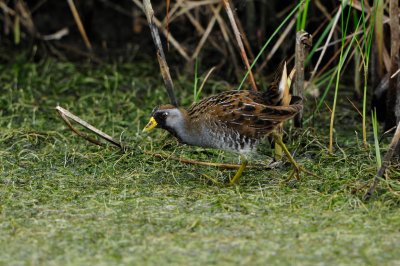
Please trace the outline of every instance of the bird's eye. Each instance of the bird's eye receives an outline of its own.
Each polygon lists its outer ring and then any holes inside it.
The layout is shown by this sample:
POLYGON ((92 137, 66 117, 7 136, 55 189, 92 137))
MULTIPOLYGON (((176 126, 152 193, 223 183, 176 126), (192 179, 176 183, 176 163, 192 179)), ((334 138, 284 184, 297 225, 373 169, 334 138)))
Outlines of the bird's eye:
POLYGON ((168 112, 164 112, 163 114, 162 112, 162 118, 165 119, 168 117, 168 112))

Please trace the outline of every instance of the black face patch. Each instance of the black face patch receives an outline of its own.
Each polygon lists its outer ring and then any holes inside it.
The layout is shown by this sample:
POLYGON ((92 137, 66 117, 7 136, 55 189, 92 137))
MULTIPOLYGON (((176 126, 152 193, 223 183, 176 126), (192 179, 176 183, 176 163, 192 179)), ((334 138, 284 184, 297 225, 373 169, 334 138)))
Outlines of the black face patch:
POLYGON ((169 111, 167 110, 159 110, 155 112, 152 115, 157 123, 157 126, 155 127, 159 128, 164 129, 168 131, 174 136, 178 139, 178 141, 182 142, 182 140, 177 133, 175 129, 166 125, 166 121, 169 115, 169 111))
POLYGON ((157 127, 161 128, 165 128, 166 122, 166 120, 168 116, 168 111, 160 110, 158 111, 157 111, 152 114, 154 118, 157 123, 157 127))

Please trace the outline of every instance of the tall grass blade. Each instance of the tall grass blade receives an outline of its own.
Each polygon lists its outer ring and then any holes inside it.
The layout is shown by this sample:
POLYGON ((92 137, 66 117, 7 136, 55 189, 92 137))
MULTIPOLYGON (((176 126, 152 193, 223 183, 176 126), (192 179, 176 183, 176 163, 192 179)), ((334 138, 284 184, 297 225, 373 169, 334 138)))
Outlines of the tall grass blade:
POLYGON ((376 113, 376 109, 374 109, 374 111, 372 114, 372 121, 374 137, 375 151, 376 155, 377 169, 378 169, 382 166, 381 155, 379 146, 378 129, 377 131, 378 125, 376 113))
POLYGON ((18 45, 20 42, 20 22, 19 15, 16 15, 15 17, 13 30, 14 34, 14 44, 18 45))
POLYGON ((203 80, 197 92, 194 102, 197 102, 201 93, 202 90, 206 82, 213 71, 214 71, 215 67, 215 66, 211 68, 206 75, 203 80))
MULTIPOLYGON (((338 69, 337 74, 335 90, 334 99, 332 110, 330 125, 329 151, 331 153, 333 153, 333 129, 335 112, 338 93, 339 84, 341 68, 343 64, 344 60, 343 59, 343 52, 345 39, 348 27, 349 19, 350 19, 351 7, 352 0, 351 0, 346 22, 345 27, 343 30, 344 22, 343 20, 344 16, 344 6, 342 6, 341 18, 342 36, 342 42, 340 56, 338 69)), ((343 1, 342 4, 344 4, 343 1)), ((347 0, 346 3, 347 5, 347 0)))
POLYGON ((304 5, 304 9, 302 15, 302 20, 300 28, 300 30, 304 30, 305 28, 307 13, 308 12, 309 0, 306 0, 305 4, 304 5))
MULTIPOLYGON (((353 35, 352 39, 347 47, 345 52, 341 61, 340 60, 338 66, 333 68, 332 74, 330 77, 330 79, 322 97, 318 103, 313 113, 308 119, 303 122, 303 124, 306 124, 310 122, 314 117, 323 103, 331 87, 334 78, 337 74, 339 66, 340 66, 341 69, 352 47, 354 42, 356 39, 356 35, 353 35)), ((356 29, 358 29, 362 20, 360 17, 356 29)), ((324 80, 326 79, 325 77, 324 80)))
POLYGON ((336 16, 340 16, 340 12, 338 12, 333 19, 332 18, 328 25, 323 32, 317 41, 316 41, 305 62, 305 66, 309 63, 312 57, 316 51, 320 46, 322 42, 330 31, 335 22, 336 18, 336 16))
POLYGON ((301 1, 290 13, 278 27, 266 42, 260 51, 257 55, 250 67, 246 73, 239 86, 238 85, 238 90, 240 90, 248 76, 250 72, 268 45, 275 36, 276 35, 277 35, 280 30, 286 23, 296 12, 301 6, 305 0, 301 0, 301 1))

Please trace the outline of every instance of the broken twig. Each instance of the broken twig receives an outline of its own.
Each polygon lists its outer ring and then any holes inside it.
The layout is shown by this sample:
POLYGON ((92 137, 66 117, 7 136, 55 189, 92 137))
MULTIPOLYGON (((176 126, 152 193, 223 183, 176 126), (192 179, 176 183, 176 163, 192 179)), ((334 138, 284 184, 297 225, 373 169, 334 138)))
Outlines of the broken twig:
POLYGON ((93 143, 102 146, 106 145, 105 144, 82 133, 78 130, 72 126, 72 125, 68 119, 69 118, 86 128, 107 141, 115 145, 120 148, 124 147, 122 143, 112 138, 112 137, 98 129, 89 124, 85 121, 74 115, 67 110, 59 106, 55 107, 60 116, 68 126, 73 131, 80 136, 93 143))

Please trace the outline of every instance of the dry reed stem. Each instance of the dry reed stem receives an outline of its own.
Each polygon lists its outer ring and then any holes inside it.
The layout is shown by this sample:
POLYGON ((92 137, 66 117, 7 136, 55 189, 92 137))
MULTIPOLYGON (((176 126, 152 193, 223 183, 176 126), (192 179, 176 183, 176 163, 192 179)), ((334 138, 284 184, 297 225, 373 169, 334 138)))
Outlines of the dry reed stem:
POLYGON ((272 48, 268 54, 266 58, 258 68, 257 71, 259 74, 266 65, 280 47, 292 29, 295 24, 296 20, 297 20, 297 16, 295 16, 289 23, 286 27, 281 35, 272 48))
POLYGON ((166 26, 167 36, 166 40, 168 49, 169 51, 169 14, 170 4, 170 0, 167 0, 166 9, 166 26))
POLYGON ((176 17, 178 17, 184 14, 190 10, 193 9, 206 5, 210 5, 217 4, 221 2, 220 0, 207 0, 203 1, 184 1, 185 5, 177 12, 176 17))
MULTIPOLYGON (((328 67, 336 58, 340 53, 340 49, 335 52, 335 53, 325 65, 311 81, 311 78, 310 81, 307 87, 309 87, 317 80, 319 76, 323 74, 328 67)), ((343 48, 344 48, 350 43, 351 39, 349 39, 344 43, 343 48)))
MULTIPOLYGON (((390 0, 390 44, 391 42, 390 51, 391 64, 390 69, 390 77, 397 71, 399 67, 398 63, 399 59, 399 36, 400 30, 398 14, 399 16, 399 5, 398 0, 390 0)), ((385 128, 387 129, 395 125, 400 119, 400 91, 398 91, 398 78, 389 78, 389 88, 387 93, 386 104, 386 111, 385 128)))
POLYGON ((396 75, 400 73, 400 69, 399 69, 389 78, 394 78, 396 75))
MULTIPOLYGON (((297 16, 292 19, 279 37, 277 41, 268 54, 266 60, 265 59, 265 64, 270 60, 286 38, 289 34, 295 24, 297 20, 297 16)), ((263 63, 264 65, 264 62, 263 63)))
MULTIPOLYGON (((311 81, 314 79, 317 70, 327 49, 329 43, 332 37, 334 30, 335 29, 339 19, 342 9, 342 7, 340 6, 336 14, 336 16, 330 31, 328 35, 327 39, 324 46, 323 45, 323 49, 313 70, 311 76, 309 80, 311 81)), ((310 82, 306 89, 306 91, 311 84, 311 82, 310 82)))
MULTIPOLYGON (((211 19, 205 31, 194 52, 191 58, 194 59, 197 57, 202 47, 209 36, 210 33, 215 24, 217 17, 216 19, 216 15, 214 15, 211 19)), ((216 13, 219 13, 222 6, 221 3, 217 6, 216 11, 216 13)))
POLYGON ((56 32, 51 34, 45 35, 42 36, 42 39, 46 41, 53 40, 59 40, 65 36, 69 34, 69 30, 68 27, 65 27, 60 30, 56 31, 56 32))
POLYGON ((206 75, 202 81, 202 82, 197 93, 200 94, 206 82, 211 74, 215 69, 215 66, 213 67, 208 71, 206 75))
POLYGON ((164 82, 165 86, 167 90, 170 101, 170 103, 177 107, 178 107, 178 105, 174 92, 174 87, 172 79, 170 75, 169 68, 164 58, 160 55, 160 51, 157 51, 157 57, 160 67, 161 72, 164 82))
MULTIPOLYGON (((235 21, 240 33, 240 35, 243 41, 245 47, 246 47, 248 54, 249 52, 250 59, 254 59, 254 54, 253 54, 251 46, 248 40, 247 35, 246 35, 241 22, 236 13, 237 12, 233 12, 233 14, 235 21)), ((234 4, 231 0, 230 3, 232 5, 234 4)), ((234 7, 233 5, 233 9, 235 9, 234 7)))
POLYGON ((91 44, 88 38, 85 30, 81 20, 78 12, 73 1, 74 0, 67 0, 69 6, 73 15, 75 21, 82 37, 86 46, 88 50, 92 50, 91 44))
POLYGON ((361 117, 363 116, 361 112, 360 111, 352 101, 347 97, 346 96, 347 99, 355 109, 361 117))
MULTIPOLYGON (((363 31, 359 31, 357 32, 356 32, 352 34, 350 34, 345 37, 344 36, 344 40, 352 39, 354 35, 355 36, 364 34, 363 33, 363 31)), ((329 47, 337 44, 342 42, 342 39, 337 39, 339 40, 335 40, 327 44, 327 47, 329 47)), ((324 47, 320 47, 315 50, 315 52, 318 52, 324 49, 325 45, 324 47)), ((363 36, 361 36, 360 40, 361 39, 362 41, 363 36)))
MULTIPOLYGON (((190 56, 187 53, 179 43, 173 36, 171 33, 169 36, 169 40, 172 45, 177 49, 178 53, 188 61, 190 60, 190 56)), ((153 20, 156 25, 162 32, 164 36, 167 36, 167 33, 165 27, 163 27, 161 22, 155 17, 153 17, 153 20)), ((144 12, 144 7, 142 4, 139 0, 132 0, 144 13, 145 11, 144 12)))
POLYGON ((156 48, 157 52, 161 54, 160 55, 165 61, 165 55, 163 49, 161 40, 155 22, 155 17, 153 9, 150 0, 143 0, 143 10, 146 16, 147 21, 151 32, 152 38, 156 48))
POLYGON ((0 7, 3 11, 3 12, 11 15, 14 16, 16 15, 16 12, 14 10, 7 6, 7 4, 2 0, 0 0, 0 7))
MULTIPOLYGON (((104 62, 93 54, 93 53, 80 50, 81 49, 68 45, 64 44, 61 42, 54 42, 54 46, 67 50, 74 53, 78 55, 81 55, 87 57, 94 62, 98 63, 99 64, 103 64, 104 62)), ((51 51, 59 55, 60 54, 58 51, 54 50, 51 51)), ((60 57, 63 58, 64 56, 60 57)), ((51 45, 50 48, 52 48, 51 45)))
MULTIPOLYGON (((169 39, 171 43, 186 60, 188 61, 192 60, 197 57, 207 38, 210 42, 216 49, 225 54, 224 51, 216 41, 211 37, 209 32, 204 29, 201 25, 193 16, 190 12, 193 9, 208 5, 212 10, 215 13, 214 16, 217 16, 217 20, 221 27, 223 31, 225 27, 221 25, 219 12, 216 12, 216 10, 213 6, 213 4, 217 4, 221 2, 217 0, 193 1, 188 1, 178 0, 171 8, 169 12, 169 23, 170 23, 180 16, 185 15, 194 26, 198 30, 202 37, 195 50, 192 56, 189 56, 180 44, 173 38, 171 34, 165 30, 166 24, 166 17, 162 22, 154 18, 154 20, 158 28, 160 28, 165 36, 169 35, 169 39)), ((143 4, 138 0, 132 0, 139 8, 143 10, 143 4)), ((213 17, 208 25, 209 31, 210 31, 215 22, 213 17)), ((250 47, 250 45, 245 41, 246 47, 250 47)), ((241 76, 237 75, 239 80, 241 76)), ((230 51, 231 55, 235 54, 230 51)))
POLYGON ((316 7, 329 19, 327 20, 331 20, 332 18, 332 17, 329 13, 325 7, 320 1, 321 0, 316 0, 315 3, 316 7))
MULTIPOLYGON (((303 30, 296 33, 296 47, 295 64, 296 74, 295 72, 294 91, 294 95, 301 97, 305 102, 304 95, 304 70, 305 60, 307 52, 307 48, 312 46, 312 38, 310 34, 303 30)), ((293 118, 293 123, 295 127, 302 127, 302 119, 303 111, 301 111, 293 118)))
POLYGON ((384 5, 383 0, 374 0, 374 9, 376 9, 375 29, 374 29, 376 49, 377 53, 377 71, 380 78, 382 78, 384 74, 383 71, 383 48, 384 44, 383 27, 383 7, 384 5))
POLYGON ((167 91, 168 96, 171 104, 177 107, 179 106, 174 92, 174 86, 170 74, 168 65, 166 61, 164 52, 163 50, 161 41, 155 21, 154 12, 150 0, 144 0, 144 9, 150 29, 153 41, 155 45, 157 52, 157 56, 165 86, 167 91))
POLYGON ((230 22, 237 42, 238 46, 240 50, 240 54, 242 58, 242 60, 245 65, 247 71, 250 71, 248 77, 251 86, 253 91, 258 91, 255 82, 253 75, 251 70, 250 70, 250 66, 243 44, 240 34, 240 32, 236 24, 232 10, 229 3, 229 0, 223 0, 224 5, 230 22))
POLYGON ((198 20, 196 20, 190 12, 191 11, 189 11, 185 13, 185 15, 196 29, 200 34, 204 34, 205 30, 201 24, 200 24, 198 20))
POLYGON ((235 73, 237 80, 241 80, 242 76, 242 74, 239 68, 238 60, 234 51, 232 44, 229 40, 229 32, 228 27, 224 20, 222 18, 220 14, 216 12, 216 10, 211 4, 211 8, 217 18, 218 23, 224 39, 226 45, 231 56, 229 57, 232 59, 234 68, 235 69, 235 73))
POLYGON ((390 58, 388 50, 387 50, 386 46, 383 46, 383 60, 385 68, 387 72, 390 72, 391 64, 391 58, 390 58))
MULTIPOLYGON (((203 35, 205 33, 205 29, 202 26, 193 16, 190 12, 191 11, 189 11, 185 13, 185 15, 196 29, 200 35, 203 35)), ((222 53, 226 52, 224 51, 226 50, 222 49, 221 45, 216 42, 214 38, 210 35, 208 38, 208 40, 215 49, 222 53)))
MULTIPOLYGON (((200 24, 189 12, 193 9, 199 8, 206 5, 211 6, 211 5, 220 3, 221 2, 217 0, 197 1, 190 1, 178 0, 173 6, 170 11, 169 14, 170 17, 168 19, 169 23, 170 23, 180 16, 184 15, 188 17, 190 21, 203 36, 204 30, 200 24)), ((161 24, 160 28, 165 28, 167 21, 165 17, 161 24)), ((213 45, 219 50, 221 50, 220 49, 216 43, 212 40, 210 40, 213 45)), ((169 32, 166 33, 169 34, 169 32)), ((189 60, 191 59, 186 59, 189 60)))
POLYGON ((179 10, 179 9, 184 2, 184 0, 177 0, 175 4, 171 7, 168 13, 168 22, 167 19, 167 15, 161 22, 163 27, 166 27, 167 23, 171 23, 177 16, 174 16, 177 10, 179 10))
POLYGON ((332 115, 333 110, 332 112, 332 110, 328 104, 327 104, 325 100, 324 103, 327 108, 332 115))

